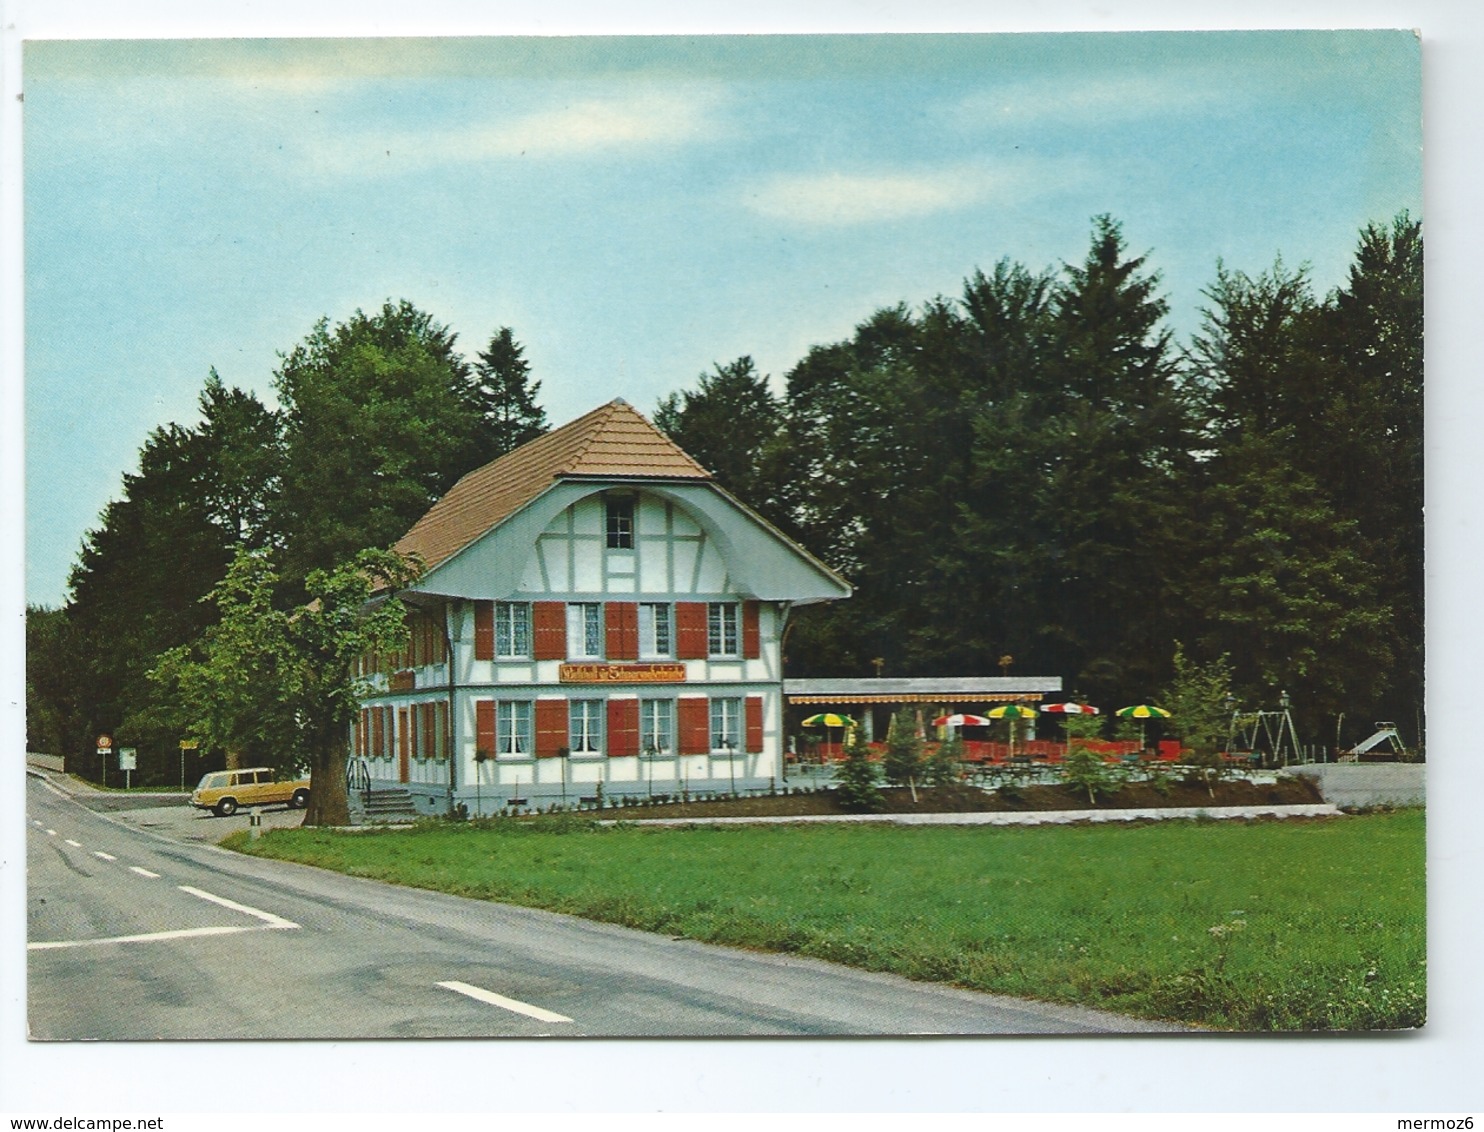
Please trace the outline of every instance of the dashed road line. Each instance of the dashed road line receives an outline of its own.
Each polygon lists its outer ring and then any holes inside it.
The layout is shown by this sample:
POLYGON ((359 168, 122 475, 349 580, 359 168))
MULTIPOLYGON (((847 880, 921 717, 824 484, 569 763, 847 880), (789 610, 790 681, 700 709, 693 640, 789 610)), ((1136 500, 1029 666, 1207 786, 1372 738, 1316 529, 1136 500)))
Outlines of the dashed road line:
POLYGON ((117 860, 117 857, 102 851, 94 851, 94 855, 104 860, 111 861, 117 860))
POLYGON ((56 830, 48 828, 45 831, 47 835, 52 836, 57 836, 56 830))
POLYGON ((199 898, 262 920, 271 927, 285 929, 297 929, 299 925, 274 914, 247 906, 187 885, 177 885, 178 889, 199 898))
POLYGON ((154 879, 158 879, 160 874, 148 870, 138 866, 129 866, 130 871, 147 878, 154 879))
POLYGON ((82 848, 81 843, 69 838, 68 839, 64 839, 66 843, 74 847, 78 848, 82 848))
POLYGON ((480 1001, 539 1021, 551 1023, 571 1023, 572 1019, 557 1013, 529 1004, 505 997, 479 987, 458 981, 441 981, 437 985, 480 1001))

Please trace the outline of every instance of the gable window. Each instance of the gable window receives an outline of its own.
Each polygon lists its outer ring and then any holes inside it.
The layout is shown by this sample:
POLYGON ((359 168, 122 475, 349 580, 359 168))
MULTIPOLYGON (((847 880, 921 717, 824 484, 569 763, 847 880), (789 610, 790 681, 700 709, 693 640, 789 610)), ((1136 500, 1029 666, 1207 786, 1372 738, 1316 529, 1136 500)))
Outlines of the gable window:
POLYGON ((640 603, 638 609, 639 653, 642 658, 663 658, 673 655, 672 632, 672 606, 668 603, 640 603))
POLYGON ((741 700, 736 698, 712 698, 710 702, 710 717, 712 744, 712 750, 729 752, 741 749, 741 700))
POLYGON ((498 754, 530 754, 533 749, 532 722, 532 705, 530 701, 499 701, 497 706, 496 749, 498 754))
POLYGON ((531 652, 530 637, 530 604, 521 602, 496 602, 494 611, 495 631, 495 654, 500 657, 529 657, 531 652))
POLYGON ((714 657, 737 657, 740 652, 739 612, 737 603, 713 602, 708 604, 708 653, 714 657))
POLYGON ((640 701, 640 751, 648 756, 674 753, 675 701, 668 699, 646 699, 640 701))
POLYGON ((605 498, 606 532, 606 544, 609 549, 634 549, 634 521, 635 501, 632 496, 610 496, 605 498))
POLYGON ((572 753, 600 753, 603 749, 603 719, 605 700, 572 700, 569 706, 569 746, 572 753))
POLYGON ((602 608, 599 603, 569 603, 567 607, 567 640, 569 657, 588 659, 601 658, 603 654, 603 627, 602 608))

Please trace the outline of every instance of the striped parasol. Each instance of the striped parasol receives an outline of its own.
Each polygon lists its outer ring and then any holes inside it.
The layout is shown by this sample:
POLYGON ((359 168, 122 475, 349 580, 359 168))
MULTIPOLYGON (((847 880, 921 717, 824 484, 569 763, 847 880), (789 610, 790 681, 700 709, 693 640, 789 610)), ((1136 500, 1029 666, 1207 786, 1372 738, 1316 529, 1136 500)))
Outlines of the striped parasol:
POLYGON ((965 713, 957 713, 938 717, 932 721, 934 727, 943 727, 986 726, 990 724, 991 720, 983 716, 965 713))
POLYGON ((1120 718, 1131 719, 1139 719, 1141 723, 1141 748, 1146 746, 1146 732, 1147 720, 1153 718, 1160 719, 1171 718, 1172 713, 1165 709, 1149 704, 1139 704, 1118 709, 1115 714, 1120 718))
POLYGON ((1033 706, 1015 703, 1008 703, 989 709, 986 714, 990 717, 997 719, 1006 718, 1010 719, 1029 718, 1036 718, 1037 712, 1033 706))
POLYGON ((808 727, 824 727, 829 728, 842 727, 851 727, 855 726, 855 721, 850 717, 832 713, 820 713, 804 719, 802 725, 808 727))
POLYGON ((1040 709, 1043 713, 1100 715, 1100 709, 1091 705, 1072 702, 1042 705, 1040 709))
POLYGON ((1139 704, 1118 709, 1115 714, 1121 718, 1147 719, 1154 718, 1171 718, 1172 713, 1165 709, 1150 704, 1139 704))

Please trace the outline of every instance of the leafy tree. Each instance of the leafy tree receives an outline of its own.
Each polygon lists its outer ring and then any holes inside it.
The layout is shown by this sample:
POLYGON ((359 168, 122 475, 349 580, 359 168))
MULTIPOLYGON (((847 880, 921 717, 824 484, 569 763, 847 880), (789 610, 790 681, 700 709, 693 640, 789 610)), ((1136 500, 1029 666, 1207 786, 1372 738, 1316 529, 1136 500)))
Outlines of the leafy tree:
POLYGON ((306 825, 346 825, 349 820, 345 775, 349 728, 367 687, 355 674, 357 660, 367 653, 392 654, 406 642, 404 610, 395 593, 415 581, 419 567, 389 551, 362 550, 349 563, 331 571, 313 570, 304 584, 311 602, 286 611, 273 604, 280 579, 268 552, 239 550, 221 584, 211 594, 221 619, 205 631, 198 644, 169 650, 150 676, 178 708, 180 724, 187 734, 210 746, 250 752, 253 761, 283 771, 310 767, 312 795, 306 825), (373 607, 367 601, 377 587, 394 595, 373 607))
POLYGON ((545 412, 536 400, 542 383, 530 380, 530 367, 524 356, 523 347, 515 341, 511 327, 502 327, 495 333, 486 349, 480 352, 472 366, 474 380, 471 393, 482 422, 481 435, 483 460, 492 460, 542 435, 549 428, 545 412))
POLYGON ((1174 675, 1163 696, 1182 738, 1182 745, 1190 751, 1184 758, 1194 769, 1195 777, 1205 784, 1209 795, 1214 798, 1214 784, 1232 769, 1220 755, 1229 736, 1231 720, 1232 675, 1226 654, 1203 664, 1195 662, 1187 656, 1181 643, 1176 641, 1173 659, 1174 675))
POLYGON ((924 743, 918 732, 918 722, 916 713, 905 709, 893 714, 890 721, 882 767, 887 782, 893 785, 900 786, 921 780, 924 768, 924 743))
POLYGON ((1356 521, 1339 517, 1311 477, 1284 460, 1282 439, 1246 440, 1220 455, 1203 496, 1204 514, 1195 520, 1209 553, 1189 565, 1187 601, 1201 613, 1201 646, 1205 654, 1235 656, 1236 678, 1247 694, 1260 700, 1286 686, 1311 713, 1344 711, 1347 702, 1377 702, 1383 695, 1393 653, 1393 613, 1376 591, 1373 565, 1358 539, 1356 521))
POLYGON ((757 372, 753 358, 745 355, 726 365, 716 364, 711 374, 701 374, 697 390, 672 393, 662 400, 654 415, 654 424, 715 475, 719 483, 744 502, 772 520, 787 522, 778 505, 779 481, 782 468, 781 436, 782 408, 766 376, 757 372))
POLYGON ((875 812, 884 808, 885 800, 877 785, 877 767, 870 759, 869 750, 858 728, 852 728, 841 761, 836 765, 834 791, 842 807, 848 810, 863 812, 875 812))
POLYGON ((66 609, 28 605, 26 611, 26 742, 28 751, 61 755, 79 751, 86 743, 86 721, 77 697, 81 689, 76 673, 83 659, 66 609))
POLYGON ((1228 656, 1224 654, 1204 664, 1195 661, 1187 655, 1181 642, 1176 641, 1173 657, 1173 677, 1162 695, 1163 703, 1172 714, 1175 728, 1181 736, 1183 746, 1200 755, 1212 755, 1224 748, 1228 738, 1231 715, 1232 675, 1228 656))
POLYGON ((349 320, 333 327, 323 317, 304 341, 285 354, 274 379, 283 415, 285 451, 277 523, 283 538, 285 580, 298 586, 313 569, 327 569, 349 560, 361 549, 392 544, 464 473, 489 459, 480 452, 484 406, 474 373, 455 349, 455 334, 404 299, 370 315, 358 310, 349 320))

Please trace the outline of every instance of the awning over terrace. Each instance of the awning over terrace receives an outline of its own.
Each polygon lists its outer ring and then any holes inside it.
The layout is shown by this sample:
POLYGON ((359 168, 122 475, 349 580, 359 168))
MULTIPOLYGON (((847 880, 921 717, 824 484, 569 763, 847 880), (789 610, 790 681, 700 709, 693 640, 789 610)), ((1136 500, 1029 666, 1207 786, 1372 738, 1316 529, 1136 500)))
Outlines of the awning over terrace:
POLYGON ((791 679, 784 681, 784 694, 789 705, 850 704, 895 704, 918 703, 952 706, 977 703, 1039 702, 1048 694, 1062 691, 1061 677, 1005 677, 873 678, 791 679))
POLYGON ((906 705, 933 705, 947 710, 1009 702, 1038 703, 1049 694, 1062 692, 1061 677, 1010 676, 1005 677, 860 678, 786 679, 783 686, 787 706, 812 710, 821 707, 835 707, 843 713, 860 716, 865 739, 870 740, 878 733, 884 734, 885 716, 877 721, 873 708, 906 705))

